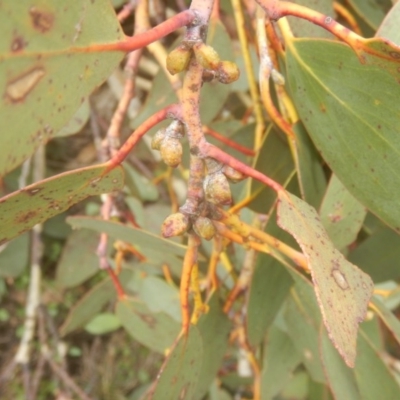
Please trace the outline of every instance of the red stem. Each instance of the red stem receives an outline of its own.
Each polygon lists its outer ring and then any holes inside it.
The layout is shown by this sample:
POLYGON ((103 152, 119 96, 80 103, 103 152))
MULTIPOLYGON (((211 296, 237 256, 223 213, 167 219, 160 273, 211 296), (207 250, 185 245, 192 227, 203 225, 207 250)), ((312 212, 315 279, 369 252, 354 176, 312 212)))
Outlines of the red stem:
POLYGON ((253 150, 239 144, 222 135, 208 127, 204 126, 203 128, 205 132, 219 141, 236 150, 246 155, 251 156, 255 156, 256 152, 253 150))
POLYGON ((118 298, 120 299, 124 299, 126 296, 125 292, 118 277, 115 273, 113 269, 110 267, 109 266, 106 270, 110 277, 117 292, 118 298))
POLYGON ((125 40, 115 43, 98 44, 87 47, 83 49, 73 49, 78 52, 81 51, 87 52, 94 51, 117 51, 130 52, 146 46, 185 26, 189 25, 196 20, 197 15, 195 11, 191 9, 188 9, 176 15, 145 32, 137 34, 132 37, 126 36, 125 40))
POLYGON ((356 50, 360 42, 364 40, 363 38, 342 25, 333 20, 331 17, 303 6, 288 1, 268 0, 255 0, 266 12, 268 17, 272 20, 277 20, 286 16, 293 16, 301 18, 324 28, 356 50))

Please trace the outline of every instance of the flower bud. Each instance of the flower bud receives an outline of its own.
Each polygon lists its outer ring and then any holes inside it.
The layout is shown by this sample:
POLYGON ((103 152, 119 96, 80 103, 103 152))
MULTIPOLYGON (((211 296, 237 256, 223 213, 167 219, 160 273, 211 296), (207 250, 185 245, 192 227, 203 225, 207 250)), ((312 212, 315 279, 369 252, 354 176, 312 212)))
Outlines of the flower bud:
POLYGON ((166 67, 169 72, 174 75, 187 69, 192 54, 190 49, 185 46, 181 45, 176 48, 169 53, 166 60, 166 67))
POLYGON ((180 164, 182 157, 183 150, 180 142, 178 139, 171 137, 167 137, 161 142, 160 149, 161 157, 166 164, 171 167, 175 168, 180 164))
POLYGON ((214 236, 216 231, 214 226, 209 218, 199 216, 195 221, 193 225, 193 228, 196 233, 197 234, 201 237, 207 240, 211 240, 214 236))
POLYGON ((236 183, 246 178, 246 176, 240 172, 231 167, 227 165, 225 165, 222 171, 223 173, 231 182, 236 183))
POLYGON ((160 147, 162 142, 165 138, 166 137, 166 133, 165 129, 160 129, 162 130, 158 130, 151 140, 151 148, 155 150, 160 150, 160 147))
POLYGON ((232 200, 231 193, 228 181, 226 177, 223 173, 219 172, 214 174, 206 176, 204 183, 204 189, 207 200, 217 205, 227 205, 231 204, 232 200))
POLYGON ((162 225, 161 230, 162 236, 166 238, 177 236, 184 234, 188 230, 189 226, 189 218, 185 215, 179 212, 170 215, 165 219, 162 225))
POLYGON ((218 78, 219 82, 226 84, 232 83, 238 79, 240 75, 240 71, 236 64, 232 62, 228 61, 222 61, 219 63, 218 70, 218 78))
POLYGON ((166 135, 170 137, 174 137, 175 138, 180 139, 184 137, 184 126, 182 122, 178 120, 175 120, 170 123, 170 124, 166 129, 166 135))
POLYGON ((220 58, 217 52, 212 47, 201 42, 194 45, 193 48, 195 56, 198 62, 206 69, 216 70, 220 63, 220 58))

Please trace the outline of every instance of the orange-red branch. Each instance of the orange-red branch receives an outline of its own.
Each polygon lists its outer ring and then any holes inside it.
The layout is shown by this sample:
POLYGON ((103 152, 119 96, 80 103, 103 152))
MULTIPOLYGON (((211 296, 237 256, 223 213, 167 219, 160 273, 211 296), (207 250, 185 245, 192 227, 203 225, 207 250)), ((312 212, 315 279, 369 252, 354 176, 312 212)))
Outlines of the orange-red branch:
POLYGON ((188 9, 176 15, 145 32, 129 37, 127 36, 124 41, 114 44, 113 50, 119 50, 129 52, 146 46, 160 39, 182 27, 189 25, 196 20, 196 13, 193 9, 188 9))
POLYGON ((347 28, 333 20, 333 18, 308 8, 288 1, 270 0, 255 0, 266 12, 269 19, 276 20, 286 16, 293 16, 301 18, 324 28, 356 50, 358 44, 364 40, 363 38, 347 28))
POLYGON ((117 293, 118 298, 120 299, 124 299, 126 296, 125 292, 118 277, 114 271, 111 267, 108 267, 106 270, 112 281, 117 293))
POLYGON ((203 125, 203 130, 204 130, 206 134, 208 134, 213 137, 217 140, 238 151, 245 155, 250 156, 255 156, 256 152, 253 150, 241 145, 222 135, 208 127, 204 126, 203 125))
POLYGON ((138 142, 149 130, 160 122, 172 116, 180 115, 179 114, 180 109, 179 105, 174 104, 166 107, 160 110, 154 114, 141 124, 131 135, 128 139, 121 147, 113 157, 106 163, 107 167, 104 174, 106 174, 117 166, 121 164, 125 159, 138 142))

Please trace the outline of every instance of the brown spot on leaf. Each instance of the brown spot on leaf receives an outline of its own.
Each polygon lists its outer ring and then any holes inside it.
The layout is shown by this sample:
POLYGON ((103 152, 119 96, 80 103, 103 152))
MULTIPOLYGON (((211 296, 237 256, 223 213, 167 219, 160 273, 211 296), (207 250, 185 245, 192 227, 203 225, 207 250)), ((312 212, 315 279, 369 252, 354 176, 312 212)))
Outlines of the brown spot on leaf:
POLYGON ((36 216, 36 212, 34 211, 29 211, 24 213, 23 213, 17 216, 15 222, 19 224, 22 223, 26 223, 32 219, 36 216))
POLYGON ((22 36, 15 36, 11 44, 10 49, 12 52, 16 52, 20 51, 25 47, 27 43, 23 38, 22 36))
POLYGON ((35 8, 34 6, 30 8, 29 12, 33 26, 35 29, 42 33, 48 32, 52 27, 54 22, 54 15, 48 12, 46 12, 39 10, 36 6, 35 8))
POLYGON ((36 67, 20 75, 9 82, 6 88, 6 94, 9 99, 13 102, 19 102, 23 101, 26 97, 38 83, 45 74, 44 68, 36 67))
POLYGON ((150 329, 154 329, 156 324, 156 319, 150 315, 144 314, 137 312, 137 314, 140 318, 141 320, 147 324, 150 329))
POLYGON ((390 53, 389 51, 389 55, 393 58, 396 59, 400 59, 400 52, 392 51, 390 53))

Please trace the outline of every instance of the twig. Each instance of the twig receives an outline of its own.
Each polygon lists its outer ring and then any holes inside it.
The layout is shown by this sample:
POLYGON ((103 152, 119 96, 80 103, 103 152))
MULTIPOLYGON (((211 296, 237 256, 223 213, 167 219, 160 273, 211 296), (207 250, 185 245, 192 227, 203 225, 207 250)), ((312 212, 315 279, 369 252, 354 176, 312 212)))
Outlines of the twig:
MULTIPOLYGON (((33 227, 31 242, 31 263, 30 278, 26 303, 24 327, 24 331, 15 358, 16 363, 21 365, 24 376, 24 383, 27 399, 30 389, 30 375, 28 370, 30 358, 30 345, 34 337, 35 327, 37 315, 37 310, 40 300, 41 268, 40 263, 43 253, 41 238, 42 225, 38 224, 33 227)), ((34 156, 33 165, 33 180, 36 182, 45 178, 45 151, 44 146, 40 146, 34 156)))
POLYGON ((53 361, 51 357, 51 353, 49 353, 44 350, 43 351, 44 355, 48 363, 55 374, 62 380, 64 384, 68 387, 82 400, 92 400, 92 398, 87 395, 74 381, 58 364, 53 361))
POLYGON ((245 22, 241 5, 240 0, 232 0, 232 4, 234 11, 234 15, 236 23, 237 31, 240 43, 246 71, 248 82, 256 119, 256 126, 254 147, 257 152, 261 146, 263 133, 265 128, 264 119, 261 106, 261 102, 253 70, 253 67, 250 55, 249 46, 245 31, 245 22))
POLYGON ((182 315, 182 333, 186 336, 189 331, 190 320, 189 297, 190 284, 191 276, 191 272, 194 265, 197 261, 197 253, 200 242, 196 234, 189 234, 188 245, 185 255, 183 263, 181 278, 180 291, 180 300, 182 315))

